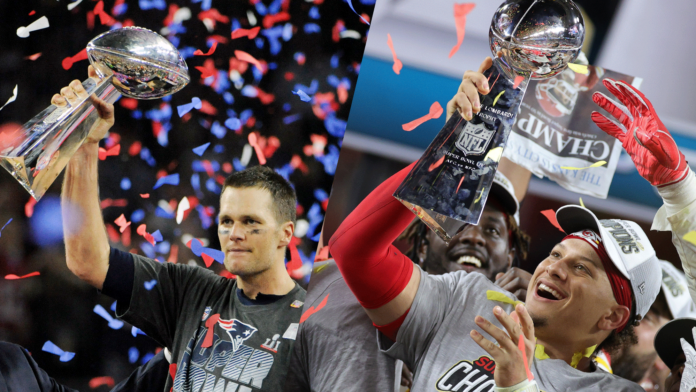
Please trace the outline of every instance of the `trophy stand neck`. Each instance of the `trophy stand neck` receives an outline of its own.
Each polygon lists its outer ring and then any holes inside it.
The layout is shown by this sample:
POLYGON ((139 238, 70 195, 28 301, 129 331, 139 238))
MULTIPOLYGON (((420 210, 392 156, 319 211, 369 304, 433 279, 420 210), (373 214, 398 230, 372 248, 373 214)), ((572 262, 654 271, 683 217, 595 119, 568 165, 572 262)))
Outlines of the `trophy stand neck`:
POLYGON ((505 62, 502 58, 494 57, 493 61, 493 65, 496 69, 498 73, 502 75, 512 83, 521 76, 526 81, 530 80, 531 74, 521 74, 517 72, 505 62))

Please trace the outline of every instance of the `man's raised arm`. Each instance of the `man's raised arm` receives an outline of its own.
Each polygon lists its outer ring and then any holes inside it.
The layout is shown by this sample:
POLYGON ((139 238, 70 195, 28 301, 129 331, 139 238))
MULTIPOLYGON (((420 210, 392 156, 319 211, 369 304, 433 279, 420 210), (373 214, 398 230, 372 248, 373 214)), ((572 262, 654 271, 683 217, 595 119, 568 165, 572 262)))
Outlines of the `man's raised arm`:
MULTIPOLYGON (((84 143, 73 156, 67 166, 62 189, 61 201, 67 266, 76 276, 97 288, 101 289, 107 273, 110 249, 101 212, 98 189, 98 144, 114 123, 114 107, 93 95, 91 99, 99 115, 84 143)), ((61 94, 52 96, 52 104, 64 107, 67 103, 74 104, 80 99, 88 96, 79 80, 75 80, 61 90, 61 94)), ((98 77, 90 65, 89 76, 93 78, 98 77)))

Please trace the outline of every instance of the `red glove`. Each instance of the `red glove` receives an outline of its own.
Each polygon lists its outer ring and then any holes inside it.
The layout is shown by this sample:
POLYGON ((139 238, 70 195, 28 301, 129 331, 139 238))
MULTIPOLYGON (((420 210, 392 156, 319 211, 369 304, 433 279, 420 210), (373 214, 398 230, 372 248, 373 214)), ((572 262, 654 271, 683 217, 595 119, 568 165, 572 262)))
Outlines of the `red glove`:
POLYGON ((607 78, 602 82, 612 94, 627 108, 628 112, 614 101, 602 93, 597 92, 593 93, 593 101, 611 114, 623 124, 624 129, 598 112, 592 112, 592 120, 605 132, 621 141, 624 148, 631 157, 640 175, 647 180, 654 186, 662 186, 674 184, 684 179, 688 173, 688 167, 684 156, 679 150, 674 140, 665 126, 660 120, 649 100, 637 89, 622 81, 617 81, 607 78))

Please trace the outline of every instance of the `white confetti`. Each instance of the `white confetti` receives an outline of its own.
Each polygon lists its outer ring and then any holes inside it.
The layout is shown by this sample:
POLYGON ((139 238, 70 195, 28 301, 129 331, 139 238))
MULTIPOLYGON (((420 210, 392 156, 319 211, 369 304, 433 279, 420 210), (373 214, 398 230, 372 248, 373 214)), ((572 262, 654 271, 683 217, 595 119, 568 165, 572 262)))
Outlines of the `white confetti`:
POLYGON ((13 94, 8 100, 0 109, 1 110, 7 105, 10 103, 15 101, 17 97, 18 91, 18 85, 16 85, 13 90, 13 94))
POLYGON ((25 38, 29 37, 31 32, 34 31, 47 28, 49 27, 49 23, 48 18, 44 16, 27 26, 22 26, 17 29, 17 35, 21 38, 25 38))
POLYGON ((177 224, 179 224, 183 221, 184 215, 185 212, 190 209, 190 204, 187 198, 188 197, 184 197, 179 204, 177 208, 176 219, 177 224))
POLYGON ((74 9, 76 6, 80 4, 83 0, 78 0, 74 2, 67 5, 67 9, 70 10, 74 9))
POLYGON ((361 34, 354 30, 345 30, 339 33, 341 39, 342 38, 349 38, 360 39, 362 38, 361 34))

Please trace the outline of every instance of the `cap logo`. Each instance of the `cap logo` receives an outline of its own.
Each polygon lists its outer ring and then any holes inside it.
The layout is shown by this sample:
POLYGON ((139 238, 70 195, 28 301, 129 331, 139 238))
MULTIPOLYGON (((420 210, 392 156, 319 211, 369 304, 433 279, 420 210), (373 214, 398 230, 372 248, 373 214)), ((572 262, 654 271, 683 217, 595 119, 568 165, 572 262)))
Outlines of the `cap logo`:
POLYGON ((645 287, 645 282, 642 282, 638 287, 638 289, 641 295, 645 294, 644 293, 645 287))
POLYGON ((684 287, 678 282, 669 274, 663 269, 662 274, 663 275, 662 280, 663 283, 674 297, 678 297, 684 293, 684 287))
POLYGON ((598 234, 591 230, 584 230, 582 231, 569 234, 575 236, 580 237, 588 241, 594 248, 598 248, 598 244, 602 243, 601 237, 598 234))
POLYGON ((603 220, 599 222, 605 227, 609 229, 609 232, 613 237, 621 249, 624 254, 639 253, 641 250, 637 244, 636 240, 632 234, 620 223, 616 221, 610 220, 603 220))

